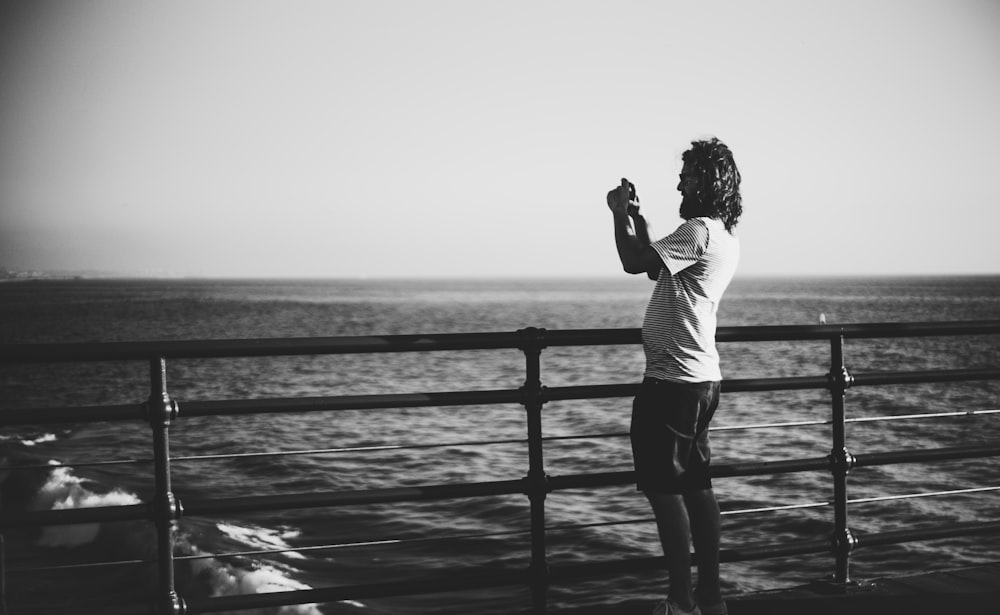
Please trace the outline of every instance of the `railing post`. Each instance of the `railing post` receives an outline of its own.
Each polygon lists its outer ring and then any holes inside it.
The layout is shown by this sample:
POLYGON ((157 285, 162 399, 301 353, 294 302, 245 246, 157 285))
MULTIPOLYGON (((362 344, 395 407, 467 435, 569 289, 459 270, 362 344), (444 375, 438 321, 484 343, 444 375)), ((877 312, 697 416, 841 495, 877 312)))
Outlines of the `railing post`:
POLYGON ((183 600, 177 594, 174 586, 173 521, 181 516, 181 505, 172 492, 169 447, 169 425, 177 415, 179 405, 168 395, 166 381, 166 366, 163 357, 150 360, 150 397, 144 408, 153 435, 155 493, 152 508, 157 537, 158 576, 159 588, 155 611, 158 615, 183 615, 186 610, 183 600))
POLYGON ((849 565, 850 555, 858 541, 851 531, 848 522, 847 491, 847 475, 857 459, 849 452, 846 444, 845 403, 845 392, 853 383, 853 378, 844 365, 843 350, 843 334, 831 338, 831 368, 828 377, 828 387, 831 393, 832 407, 832 448, 829 458, 834 484, 834 529, 831 538, 831 546, 836 558, 835 583, 850 583, 849 565))
POLYGON ((523 339, 520 349, 524 352, 526 361, 526 377, 522 392, 522 402, 526 410, 529 468, 525 483, 525 491, 530 501, 531 547, 530 579, 532 592, 533 609, 537 613, 545 613, 547 609, 547 596, 549 569, 547 561, 545 527, 545 501, 548 491, 548 479, 544 470, 541 410, 544 402, 540 374, 540 354, 545 345, 545 330, 531 327, 519 331, 523 339))

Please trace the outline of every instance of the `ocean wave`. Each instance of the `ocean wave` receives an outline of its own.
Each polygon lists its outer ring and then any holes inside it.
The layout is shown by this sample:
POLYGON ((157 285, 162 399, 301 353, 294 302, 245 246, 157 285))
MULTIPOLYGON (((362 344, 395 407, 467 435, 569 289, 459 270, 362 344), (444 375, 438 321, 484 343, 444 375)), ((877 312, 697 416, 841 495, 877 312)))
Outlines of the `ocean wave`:
POLYGON ((243 526, 225 522, 220 522, 215 525, 221 532, 230 538, 244 543, 256 549, 281 551, 283 556, 294 559, 305 559, 302 554, 291 550, 291 546, 283 540, 287 538, 294 538, 302 533, 298 530, 287 528, 272 529, 255 526, 243 526))
MULTIPOLYGON (((135 495, 117 488, 105 493, 96 493, 88 488, 86 482, 77 476, 67 467, 56 467, 51 472, 48 479, 36 496, 34 509, 39 510, 54 510, 138 504, 142 501, 135 495)), ((36 543, 41 547, 77 547, 93 542, 97 537, 101 524, 96 523, 45 527, 36 543)), ((55 460, 50 464, 58 464, 55 460)))
MULTIPOLYGON (((312 589, 308 584, 295 580, 296 570, 273 560, 267 563, 243 558, 240 565, 229 564, 215 557, 203 557, 203 549, 189 533, 178 530, 175 541, 175 555, 179 555, 179 585, 185 583, 188 597, 213 597, 312 589)), ((65 552, 87 548, 93 550, 112 545, 117 555, 126 560, 150 561, 153 526, 147 522, 93 523, 43 527, 33 543, 37 547, 65 552)), ((105 490, 99 483, 76 475, 70 467, 59 465, 59 461, 49 460, 52 467, 38 484, 37 491, 24 505, 31 510, 58 510, 131 505, 143 503, 137 495, 119 488, 105 490)), ((220 521, 216 528, 230 539, 252 549, 279 550, 292 548, 284 540, 298 536, 298 531, 289 527, 271 528, 220 521)), ((305 604, 240 612, 252 615, 323 615, 316 604, 305 604)), ((303 559, 303 555, 289 550, 285 555, 288 559, 303 559)), ((0 478, 0 483, 9 477, 8 469, 0 478)), ((143 583, 141 572, 135 582, 143 583)), ((350 605, 361 607, 359 602, 350 605)))
MULTIPOLYGON (((273 565, 258 563, 250 570, 244 570, 221 564, 216 559, 195 560, 192 571, 196 576, 207 579, 212 589, 210 596, 214 597, 313 589, 308 585, 290 578, 287 573, 273 565)), ((240 610, 242 615, 323 615, 316 604, 282 606, 276 611, 272 609, 240 610)))
POLYGON ((58 437, 55 433, 42 433, 38 435, 34 433, 29 434, 16 434, 6 435, 0 434, 0 442, 13 442, 30 447, 45 443, 57 441, 58 437))

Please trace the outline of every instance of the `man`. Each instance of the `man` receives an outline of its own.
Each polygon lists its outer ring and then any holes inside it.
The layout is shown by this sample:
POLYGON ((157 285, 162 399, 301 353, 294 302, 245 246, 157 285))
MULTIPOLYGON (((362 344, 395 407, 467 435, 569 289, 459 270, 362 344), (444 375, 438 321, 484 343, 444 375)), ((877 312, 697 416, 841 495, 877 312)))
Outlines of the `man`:
POLYGON ((608 193, 607 202, 613 214, 617 251, 626 273, 644 273, 657 282, 645 313, 642 334, 646 365, 643 382, 633 404, 631 438, 638 490, 643 491, 652 506, 669 573, 668 598, 656 608, 653 615, 724 615, 727 611, 720 592, 719 573, 720 512, 710 481, 708 425, 718 405, 721 375, 715 341, 717 308, 738 264, 740 246, 734 230, 742 211, 739 187, 741 179, 729 148, 717 139, 695 141, 683 155, 683 167, 677 189, 683 194, 679 214, 685 221, 670 235, 651 243, 648 228, 640 212, 633 185, 623 178, 621 186, 608 193), (692 589, 690 550, 692 540, 698 561, 698 589, 692 589))

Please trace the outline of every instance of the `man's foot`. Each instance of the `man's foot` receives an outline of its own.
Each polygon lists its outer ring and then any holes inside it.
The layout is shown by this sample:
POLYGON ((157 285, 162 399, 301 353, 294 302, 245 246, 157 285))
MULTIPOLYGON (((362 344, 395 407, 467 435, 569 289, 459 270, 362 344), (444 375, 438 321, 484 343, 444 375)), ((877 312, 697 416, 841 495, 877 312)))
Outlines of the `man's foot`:
POLYGON ((653 615, 702 615, 702 611, 699 609, 698 605, 694 605, 692 610, 685 610, 671 600, 665 599, 664 601, 657 605, 653 612, 653 615))
POLYGON ((713 596, 706 596, 702 594, 700 588, 695 590, 694 595, 696 603, 699 605, 702 615, 728 615, 727 606, 720 593, 716 592, 713 596))

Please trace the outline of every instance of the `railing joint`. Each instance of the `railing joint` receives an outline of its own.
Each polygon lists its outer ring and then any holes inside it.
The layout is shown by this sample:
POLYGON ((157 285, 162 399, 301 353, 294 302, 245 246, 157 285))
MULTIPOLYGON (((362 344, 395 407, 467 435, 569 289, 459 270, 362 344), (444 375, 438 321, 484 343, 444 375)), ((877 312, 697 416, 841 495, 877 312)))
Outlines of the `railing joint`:
POLYGON ((147 516, 156 524, 172 524, 183 517, 185 513, 183 504, 179 498, 172 492, 168 492, 164 498, 157 494, 145 507, 147 516))
POLYGON ((179 403, 175 400, 166 396, 163 398, 151 398, 140 405, 140 413, 143 418, 152 425, 169 425, 179 416, 179 403))
POLYGON ((846 476, 855 466, 857 462, 857 457, 852 454, 846 446, 839 449, 835 449, 827 456, 830 464, 830 471, 835 474, 840 474, 846 476))
POLYGON ((529 497, 539 497, 543 499, 553 490, 551 486, 551 478, 548 474, 541 472, 529 471, 521 480, 522 488, 521 493, 529 497))
POLYGON ((548 387, 544 385, 530 384, 526 384, 519 387, 520 401, 521 405, 530 408, 535 405, 539 408, 549 401, 548 392, 548 387))
POLYGON ((859 540, 856 535, 852 532, 850 528, 845 528, 842 530, 833 532, 830 537, 831 551, 835 553, 850 553, 858 546, 859 540))
POLYGON ((525 352, 532 351, 540 351, 547 347, 546 337, 548 331, 544 328, 529 327, 517 330, 517 332, 521 338, 517 348, 525 352))
POLYGON ((846 367, 842 366, 838 369, 833 369, 826 375, 827 381, 826 388, 832 392, 843 392, 852 387, 855 381, 854 376, 848 371, 846 367))

